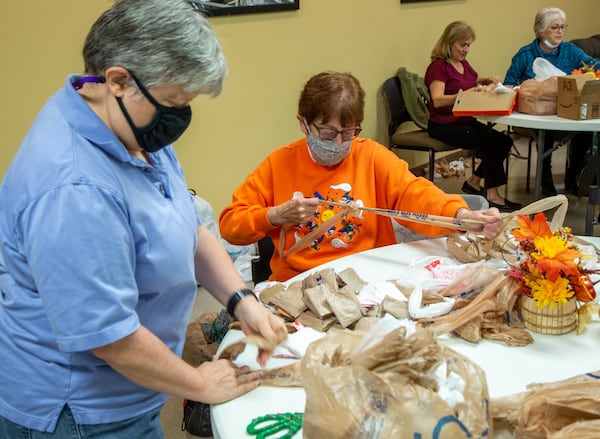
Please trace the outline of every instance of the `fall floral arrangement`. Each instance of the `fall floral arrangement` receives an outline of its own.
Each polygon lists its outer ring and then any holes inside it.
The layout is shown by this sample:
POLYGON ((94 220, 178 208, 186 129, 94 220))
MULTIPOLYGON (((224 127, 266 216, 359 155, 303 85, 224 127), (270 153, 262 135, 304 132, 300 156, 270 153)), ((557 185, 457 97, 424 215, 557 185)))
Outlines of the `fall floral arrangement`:
POLYGON ((591 76, 596 79, 600 78, 600 69, 596 69, 596 64, 590 65, 588 65, 584 63, 581 63, 584 65, 580 68, 575 69, 570 73, 573 74, 587 74, 591 76))
POLYGON ((512 267, 509 273, 510 277, 517 279, 518 283, 516 294, 528 295, 535 300, 538 307, 543 308, 547 307, 551 310, 558 304, 562 304, 574 297, 580 302, 589 302, 595 299, 595 291, 589 275, 594 271, 585 268, 586 254, 574 243, 571 229, 566 226, 552 232, 544 213, 538 213, 532 218, 528 216, 517 216, 517 222, 519 228, 512 231, 512 235, 519 244, 520 254, 518 265, 512 267))

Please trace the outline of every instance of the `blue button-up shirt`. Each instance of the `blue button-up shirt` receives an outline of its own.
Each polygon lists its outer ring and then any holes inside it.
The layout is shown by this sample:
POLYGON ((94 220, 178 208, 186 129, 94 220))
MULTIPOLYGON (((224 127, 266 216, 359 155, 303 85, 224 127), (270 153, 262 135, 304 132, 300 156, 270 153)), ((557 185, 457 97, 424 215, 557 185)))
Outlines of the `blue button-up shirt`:
POLYGON ((114 422, 144 413, 163 404, 166 396, 136 385, 90 353, 91 349, 114 342, 145 326, 178 355, 182 350, 187 322, 196 290, 193 258, 199 223, 177 159, 171 145, 150 155, 150 165, 129 155, 124 146, 72 87, 70 76, 62 89, 48 101, 36 119, 7 172, 0 188, 0 349, 2 360, 0 371, 0 414, 18 424, 44 431, 52 431, 63 405, 68 403, 77 423, 90 424, 114 422))

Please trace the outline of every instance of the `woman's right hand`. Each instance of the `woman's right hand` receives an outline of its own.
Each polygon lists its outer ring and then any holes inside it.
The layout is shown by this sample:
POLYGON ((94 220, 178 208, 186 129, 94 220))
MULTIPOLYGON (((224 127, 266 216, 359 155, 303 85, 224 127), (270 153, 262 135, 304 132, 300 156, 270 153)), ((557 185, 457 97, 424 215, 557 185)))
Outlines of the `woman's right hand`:
POLYGON ((259 386, 260 371, 253 371, 248 366, 238 367, 229 360, 221 359, 213 359, 213 361, 202 363, 196 370, 202 374, 204 385, 202 391, 191 399, 209 404, 214 404, 228 401, 246 393, 254 389, 259 386))
POLYGON ((301 224, 307 222, 313 215, 319 204, 319 200, 316 198, 311 198, 297 197, 273 207, 269 208, 267 216, 270 223, 275 226, 278 226, 286 224, 301 224))
POLYGON ((502 217, 498 209, 494 207, 483 210, 476 210, 472 211, 468 209, 459 209, 457 216, 458 219, 468 219, 482 222, 483 224, 473 231, 483 234, 486 238, 491 239, 495 238, 501 231, 503 227, 502 217))

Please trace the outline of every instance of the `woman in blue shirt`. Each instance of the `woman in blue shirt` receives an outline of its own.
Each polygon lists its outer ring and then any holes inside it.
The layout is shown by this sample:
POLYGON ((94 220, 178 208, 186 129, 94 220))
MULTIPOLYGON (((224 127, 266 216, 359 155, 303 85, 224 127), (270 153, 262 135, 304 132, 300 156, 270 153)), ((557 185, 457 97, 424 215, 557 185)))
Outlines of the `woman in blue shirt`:
MULTIPOLYGON (((119 439, 163 437, 158 414, 168 395, 210 403, 227 401, 258 386, 258 372, 236 367, 228 360, 214 360, 194 369, 180 358, 187 325, 198 284, 203 285, 238 318, 245 333, 259 333, 275 344, 284 332, 282 321, 261 306, 238 274, 222 244, 199 221, 172 144, 191 123, 190 102, 201 93, 218 95, 227 69, 221 46, 206 20, 185 0, 119 0, 94 23, 84 44, 85 74, 70 75, 62 88, 42 108, 0 185, 0 334, 0 438, 31 437, 40 438, 87 437, 119 439)), ((263 364, 270 353, 267 348, 258 355, 263 364)))
MULTIPOLYGON (((538 57, 546 59, 563 72, 570 74, 574 69, 581 68, 585 64, 591 66, 600 66, 599 61, 589 55, 572 43, 563 41, 564 33, 567 29, 565 12, 558 8, 549 7, 541 10, 536 14, 534 24, 535 40, 523 47, 514 55, 503 84, 515 86, 520 84, 524 81, 535 77, 533 70, 533 61, 538 57)), ((576 178, 583 167, 585 154, 592 141, 592 133, 579 133, 573 138, 565 182, 565 187, 577 193, 577 183, 576 178)), ((544 195, 551 196, 557 193, 553 182, 550 155, 544 159, 542 170, 542 191, 544 195)), ((545 138, 544 152, 549 151, 554 145, 555 136, 553 131, 548 131, 545 138)))

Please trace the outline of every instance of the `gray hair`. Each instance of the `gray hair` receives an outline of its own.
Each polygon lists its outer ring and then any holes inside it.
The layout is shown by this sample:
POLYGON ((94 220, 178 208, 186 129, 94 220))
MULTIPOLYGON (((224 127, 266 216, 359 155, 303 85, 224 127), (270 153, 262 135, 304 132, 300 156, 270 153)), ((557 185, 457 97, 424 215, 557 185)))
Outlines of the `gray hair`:
POLYGON ((563 19, 561 20, 566 21, 566 14, 562 9, 554 7, 547 7, 539 11, 536 15, 533 28, 535 35, 539 38, 552 22, 558 18, 563 19))
POLYGON ((218 39, 205 17, 186 0, 116 0, 112 7, 103 13, 93 25, 84 43, 83 54, 86 75, 102 75, 111 66, 121 66, 131 71, 147 87, 181 85, 186 92, 208 94, 216 97, 222 90, 224 79, 227 72, 227 64, 218 39))

